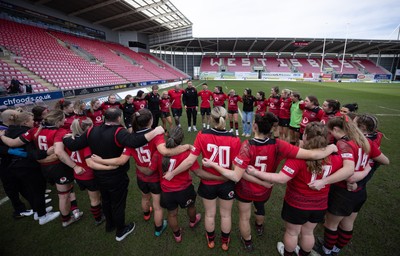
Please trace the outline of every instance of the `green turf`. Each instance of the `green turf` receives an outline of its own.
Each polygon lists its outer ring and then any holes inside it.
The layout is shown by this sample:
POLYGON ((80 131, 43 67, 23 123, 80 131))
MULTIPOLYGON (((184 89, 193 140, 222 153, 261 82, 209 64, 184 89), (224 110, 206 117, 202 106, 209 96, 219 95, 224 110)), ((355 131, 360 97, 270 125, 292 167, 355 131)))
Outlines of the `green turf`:
MULTIPOLYGON (((126 212, 126 221, 136 221, 137 227, 133 234, 120 243, 116 242, 114 234, 104 233, 104 226, 95 227, 89 209, 89 201, 85 192, 77 192, 80 207, 85 213, 84 218, 78 223, 63 229, 59 221, 54 221, 41 227, 30 218, 14 221, 11 217, 11 203, 6 203, 0 207, 0 255, 168 255, 243 255, 247 254, 242 248, 239 238, 237 206, 235 202, 232 216, 233 221, 232 238, 229 252, 225 253, 220 249, 219 234, 219 218, 217 218, 217 239, 216 248, 209 250, 205 242, 203 221, 195 230, 190 230, 185 210, 180 210, 179 220, 184 230, 182 244, 176 244, 169 229, 160 238, 155 238, 153 234, 154 230, 152 222, 144 222, 140 208, 140 197, 133 171, 129 172, 131 180, 126 212)), ((368 200, 361 211, 355 224, 353 240, 340 255, 395 255, 398 250, 397 243, 400 237, 400 219, 397 215, 400 211, 399 203, 400 201, 399 184, 400 175, 397 169, 399 165, 399 155, 397 151, 400 145, 397 129, 400 125, 400 86, 395 84, 325 83, 290 82, 207 81, 211 90, 217 85, 222 85, 225 92, 233 88, 241 95, 245 87, 251 88, 254 93, 263 89, 268 96, 271 86, 278 86, 282 89, 287 88, 300 92, 303 97, 311 94, 317 96, 322 104, 324 99, 337 98, 342 104, 358 102, 360 113, 386 114, 379 117, 380 127, 388 139, 383 139, 381 149, 391 160, 390 166, 380 168, 368 185, 368 200)), ((257 237, 253 231, 255 247, 254 255, 278 255, 276 251, 276 242, 282 240, 284 228, 280 215, 284 190, 284 186, 276 185, 270 201, 266 204, 266 231, 264 237, 257 237)), ((186 133, 185 143, 193 143, 196 133, 186 133)), ((53 206, 56 206, 57 196, 53 187, 53 206)), ((202 202, 197 200, 198 211, 203 213, 202 202)), ((182 127, 187 130, 185 113, 182 119, 182 127)), ((316 232, 321 235, 323 230, 319 227, 316 232)), ((194 179, 196 188, 199 180, 194 179)), ((200 128, 200 114, 197 127, 200 128)), ((193 85, 200 84, 196 80, 193 85)))

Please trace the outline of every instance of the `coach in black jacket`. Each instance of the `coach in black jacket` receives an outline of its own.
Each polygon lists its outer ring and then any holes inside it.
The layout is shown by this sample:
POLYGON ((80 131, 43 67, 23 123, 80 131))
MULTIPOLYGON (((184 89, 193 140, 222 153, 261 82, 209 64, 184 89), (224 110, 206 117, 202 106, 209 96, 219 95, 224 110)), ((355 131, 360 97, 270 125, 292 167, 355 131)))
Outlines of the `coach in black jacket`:
POLYGON ((158 126, 159 119, 161 118, 160 101, 160 96, 158 92, 159 87, 157 86, 159 85, 153 85, 152 88, 152 92, 148 93, 145 98, 147 101, 148 105, 148 109, 152 112, 153 118, 153 122, 152 127, 153 129, 158 126))
POLYGON ((193 131, 197 131, 196 124, 197 117, 198 101, 198 96, 196 88, 192 86, 192 81, 188 81, 187 85, 188 85, 183 94, 182 100, 186 110, 188 122, 188 129, 189 133, 192 129, 191 124, 192 117, 193 119, 193 131))
MULTIPOLYGON (((73 151, 89 146, 92 153, 106 159, 118 157, 122 154, 124 147, 138 148, 144 145, 158 134, 164 133, 163 127, 158 127, 154 130, 148 133, 144 134, 129 133, 121 124, 122 114, 122 110, 115 108, 111 108, 105 111, 105 122, 100 126, 90 129, 82 135, 74 139, 68 137, 63 140, 66 147, 73 151)), ((106 218, 106 231, 110 232, 116 228, 116 240, 121 241, 134 230, 136 224, 132 223, 125 225, 125 215, 126 201, 128 190, 129 179, 127 172, 129 169, 129 162, 113 170, 102 171, 94 170, 95 180, 100 190, 102 198, 102 205, 104 214, 106 218)))

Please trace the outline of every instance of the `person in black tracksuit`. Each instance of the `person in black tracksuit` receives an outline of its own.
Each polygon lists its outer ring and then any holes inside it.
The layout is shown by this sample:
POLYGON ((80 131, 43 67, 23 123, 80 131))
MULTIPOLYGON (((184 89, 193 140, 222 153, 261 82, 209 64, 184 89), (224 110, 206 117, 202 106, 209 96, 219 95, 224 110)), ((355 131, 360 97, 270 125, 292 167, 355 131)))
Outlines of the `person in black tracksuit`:
MULTIPOLYGON (((105 111, 105 123, 100 126, 92 128, 79 137, 74 140, 70 137, 63 140, 66 147, 73 151, 89 146, 92 153, 97 155, 105 159, 119 157, 122 153, 125 146, 136 148, 144 145, 154 137, 159 134, 164 133, 163 128, 156 129, 151 132, 144 134, 129 133, 120 123, 122 116, 122 110, 115 108, 111 108, 105 111)), ((103 211, 106 218, 106 231, 110 232, 116 228, 116 240, 121 241, 134 230, 136 224, 132 223, 125 226, 125 215, 126 201, 128 190, 129 179, 127 173, 129 169, 129 160, 126 164, 119 166, 114 170, 102 171, 98 170, 94 170, 95 180, 99 187, 101 194, 103 211)))
POLYGON ((188 81, 188 86, 185 90, 183 94, 182 100, 186 110, 188 122, 188 131, 190 132, 192 129, 191 125, 192 121, 192 117, 193 119, 193 131, 197 131, 196 124, 197 118, 198 100, 198 96, 196 88, 194 87, 193 86, 191 81, 188 81))
MULTIPOLYGON (((12 204, 14 209, 13 217, 17 218, 31 215, 35 211, 39 217, 46 215, 45 204, 45 190, 46 182, 40 170, 40 166, 36 160, 47 158, 47 152, 43 150, 35 150, 31 143, 20 148, 10 148, 0 141, 0 150, 1 162, 0 167, 1 171, 0 174, 4 189, 12 204), (24 203, 18 198, 20 193, 29 203, 33 210, 31 214, 26 210, 24 203)), ((16 138, 28 131, 31 127, 23 126, 12 124, 7 127, 3 125, 2 129, 8 128, 6 130, 5 136, 12 138, 16 138)), ((17 113, 13 119, 17 119, 17 113)), ((32 117, 32 125, 33 127, 33 115, 32 117)))
POLYGON ((129 130, 127 131, 132 132, 132 115, 133 115, 135 111, 133 103, 133 99, 134 99, 132 95, 128 94, 125 98, 125 102, 123 103, 121 108, 123 112, 124 121, 125 127, 129 130))
POLYGON ((148 104, 148 108, 152 113, 153 117, 153 121, 152 128, 153 129, 158 126, 159 119, 161 118, 160 102, 160 98, 161 98, 158 92, 159 87, 157 86, 159 85, 153 85, 152 88, 152 92, 148 93, 145 98, 147 100, 148 104))

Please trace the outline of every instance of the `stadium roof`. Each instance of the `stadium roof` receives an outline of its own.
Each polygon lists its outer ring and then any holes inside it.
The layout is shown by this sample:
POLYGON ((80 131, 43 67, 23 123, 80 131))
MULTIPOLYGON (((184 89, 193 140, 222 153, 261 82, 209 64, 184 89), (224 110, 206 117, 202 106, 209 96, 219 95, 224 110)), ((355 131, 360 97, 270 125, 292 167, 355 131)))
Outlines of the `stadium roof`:
MULTIPOLYGON (((175 52, 200 52, 205 54, 210 53, 288 53, 322 53, 324 44, 324 38, 193 38, 191 39, 153 45, 149 46, 154 50, 163 50, 175 52)), ((374 54, 400 54, 400 40, 375 40, 353 39, 338 39, 333 39, 327 38, 325 42, 325 53, 342 54, 346 43, 346 54, 365 54, 369 55, 374 54)))
POLYGON ((135 31, 148 34, 151 34, 184 28, 192 26, 192 23, 168 0, 67 0, 29 0, 36 5, 42 5, 57 10, 70 16, 75 16, 86 20, 92 23, 101 25, 116 31, 135 31))

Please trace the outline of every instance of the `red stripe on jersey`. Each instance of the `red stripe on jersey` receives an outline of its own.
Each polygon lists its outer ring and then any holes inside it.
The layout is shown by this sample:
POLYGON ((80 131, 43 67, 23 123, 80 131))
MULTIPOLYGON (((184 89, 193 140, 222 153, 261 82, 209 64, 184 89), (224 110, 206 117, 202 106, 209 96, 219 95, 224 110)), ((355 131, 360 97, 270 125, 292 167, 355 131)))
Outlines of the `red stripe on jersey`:
POLYGON ((256 114, 259 113, 265 113, 267 109, 268 103, 268 101, 266 100, 255 100, 254 105, 256 108, 256 114))

